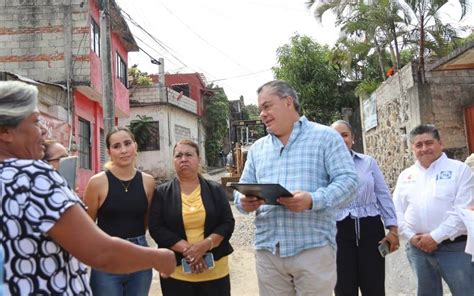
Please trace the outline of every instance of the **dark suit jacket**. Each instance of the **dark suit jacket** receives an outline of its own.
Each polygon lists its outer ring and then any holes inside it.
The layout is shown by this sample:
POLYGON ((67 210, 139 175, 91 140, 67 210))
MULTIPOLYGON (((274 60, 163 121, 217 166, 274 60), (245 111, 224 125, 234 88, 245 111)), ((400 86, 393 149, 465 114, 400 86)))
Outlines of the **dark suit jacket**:
MULTIPOLYGON (((152 237, 160 248, 169 248, 182 239, 187 240, 182 217, 182 203, 180 186, 177 178, 166 183, 159 185, 155 191, 150 210, 149 225, 149 231, 152 237)), ((204 236, 206 237, 213 233, 221 235, 225 238, 220 245, 212 250, 215 261, 223 257, 232 253, 233 250, 229 242, 234 229, 235 221, 225 192, 221 185, 215 182, 199 177, 200 181, 202 201, 206 212, 206 218, 204 228, 204 236)), ((181 265, 182 254, 175 252, 177 263, 181 265)))

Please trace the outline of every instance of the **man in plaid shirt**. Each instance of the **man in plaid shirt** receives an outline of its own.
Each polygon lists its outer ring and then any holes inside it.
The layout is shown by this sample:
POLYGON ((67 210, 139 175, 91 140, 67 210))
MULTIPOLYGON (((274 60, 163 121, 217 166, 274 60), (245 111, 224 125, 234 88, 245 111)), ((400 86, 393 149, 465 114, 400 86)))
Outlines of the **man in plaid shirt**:
POLYGON ((261 119, 270 133, 253 144, 248 153, 240 183, 279 183, 293 193, 293 198, 278 198, 280 205, 266 205, 263 200, 252 196, 243 196, 236 192, 235 197, 237 208, 244 213, 256 212, 256 261, 260 295, 331 295, 336 283, 336 245, 335 241, 336 229, 335 208, 350 201, 358 183, 357 176, 352 159, 340 135, 329 127, 308 121, 304 116, 299 117, 299 102, 295 91, 287 82, 276 80, 265 84, 258 89, 258 104, 261 119))

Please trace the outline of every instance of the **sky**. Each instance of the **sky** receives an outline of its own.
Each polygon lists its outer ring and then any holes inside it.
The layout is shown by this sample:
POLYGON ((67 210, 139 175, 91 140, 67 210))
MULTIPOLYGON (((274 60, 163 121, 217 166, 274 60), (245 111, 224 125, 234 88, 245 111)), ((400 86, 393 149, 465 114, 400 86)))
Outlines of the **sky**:
MULTIPOLYGON (((256 89, 264 83, 273 79, 271 68, 277 65, 277 48, 290 42, 290 37, 296 34, 309 36, 319 43, 332 46, 339 37, 339 31, 334 25, 334 17, 330 15, 324 17, 321 23, 317 21, 305 4, 305 0, 243 0, 239 1, 219 0, 115 0, 119 5, 133 21, 145 30, 140 29, 129 21, 129 25, 137 43, 144 51, 129 53, 129 66, 136 64, 141 71, 153 74, 158 72, 158 66, 151 63, 151 58, 164 58, 165 72, 172 73, 203 73, 208 82, 223 87, 229 100, 237 100, 243 94, 245 104, 256 104, 256 89)), ((446 16, 456 16, 456 4, 447 4, 446 16)), ((474 13, 463 22, 474 27, 474 13)))

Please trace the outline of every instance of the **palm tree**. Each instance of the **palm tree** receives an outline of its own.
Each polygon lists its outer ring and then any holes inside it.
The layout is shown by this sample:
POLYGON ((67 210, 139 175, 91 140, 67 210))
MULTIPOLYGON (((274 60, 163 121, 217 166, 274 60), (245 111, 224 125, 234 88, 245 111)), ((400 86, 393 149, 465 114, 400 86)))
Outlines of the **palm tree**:
MULTIPOLYGON (((382 47, 389 46, 397 70, 400 66, 400 57, 399 40, 403 39, 405 44, 418 46, 418 69, 420 74, 421 82, 425 82, 424 67, 424 56, 426 48, 440 54, 446 51, 447 45, 456 35, 456 30, 449 25, 445 25, 440 21, 439 11, 449 0, 374 0, 369 4, 359 1, 337 0, 309 0, 307 4, 308 8, 315 9, 315 17, 320 20, 325 12, 332 11, 336 14, 336 22, 343 25, 343 30, 362 32, 372 42, 374 49, 380 52, 382 47), (381 42, 382 34, 385 35, 385 42, 381 42), (357 30, 353 29, 358 26, 357 30)), ((458 0, 461 8, 461 20, 468 10, 467 0, 458 0)))
POLYGON ((139 150, 147 143, 147 141, 151 135, 151 133, 150 129, 152 128, 153 118, 145 115, 137 115, 137 119, 135 119, 131 120, 128 126, 128 127, 133 134, 137 143, 139 150))
MULTIPOLYGON (((418 55, 418 69, 420 74, 421 82, 425 82, 424 63, 424 57, 426 48, 433 50, 437 50, 456 36, 456 31, 449 25, 444 25, 441 21, 439 13, 440 9, 446 4, 448 3, 448 0, 399 0, 401 4, 410 9, 405 16, 410 18, 406 20, 406 25, 411 28, 406 39, 409 43, 417 43, 419 52, 418 55), (411 20, 416 20, 416 22, 412 22, 411 20)), ((466 0, 458 0, 461 8, 461 15, 460 20, 462 20, 468 10, 468 4, 466 0)))

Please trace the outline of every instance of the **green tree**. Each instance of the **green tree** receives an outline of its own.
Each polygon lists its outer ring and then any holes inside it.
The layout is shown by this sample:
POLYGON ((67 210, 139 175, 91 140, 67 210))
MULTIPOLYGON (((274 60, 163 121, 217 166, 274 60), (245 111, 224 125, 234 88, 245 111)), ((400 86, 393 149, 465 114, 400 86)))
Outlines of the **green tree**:
MULTIPOLYGON (((407 20, 406 24, 409 28, 408 32, 404 37, 407 42, 418 46, 418 68, 423 83, 425 81, 424 72, 424 57, 427 49, 434 51, 438 56, 442 56, 448 53, 448 46, 450 41, 457 37, 457 32, 450 24, 443 24, 439 13, 442 7, 448 3, 448 0, 405 0, 407 1, 398 0, 407 5, 411 10, 405 15, 407 20)), ((461 15, 460 19, 464 18, 469 8, 468 1, 464 0, 458 0, 461 10, 461 15)))
POLYGON ((321 46, 309 37, 305 36, 296 35, 290 38, 290 43, 282 46, 278 48, 277 53, 278 66, 274 67, 273 71, 276 78, 288 81, 298 91, 302 114, 306 116, 310 119, 325 124, 329 124, 336 118, 340 118, 340 111, 342 107, 353 107, 355 103, 352 98, 342 96, 339 90, 339 86, 341 81, 337 68, 330 63, 331 52, 327 46, 321 46))
POLYGON ((133 134, 137 143, 138 149, 139 150, 145 145, 147 140, 150 136, 150 131, 151 125, 153 122, 153 118, 145 115, 136 115, 137 118, 130 121, 129 125, 127 126, 133 134))
MULTIPOLYGON (((315 7, 315 18, 320 19, 328 10, 336 14, 336 23, 343 26, 343 31, 350 34, 355 32, 356 39, 365 42, 369 40, 372 48, 383 54, 381 48, 388 47, 396 70, 400 69, 401 62, 399 45, 416 47, 418 54, 418 67, 421 78, 424 82, 424 57, 428 50, 439 56, 445 56, 450 50, 450 42, 457 37, 457 30, 449 24, 442 23, 439 12, 444 5, 448 3, 448 0, 374 0, 368 5, 363 1, 333 0, 308 0, 307 4, 309 8, 315 7)), ((467 0, 458 0, 461 8, 461 19, 465 16, 469 6, 467 0)))
POLYGON ((138 65, 134 64, 131 68, 128 69, 128 75, 131 79, 130 83, 130 87, 133 88, 141 86, 151 86, 153 83, 152 79, 150 78, 146 72, 142 72, 138 69, 138 65))
POLYGON ((242 109, 242 116, 244 120, 255 120, 259 119, 259 111, 257 106, 253 104, 248 104, 250 105, 245 105, 242 109))
POLYGON ((204 103, 204 108, 205 110, 203 123, 205 127, 206 133, 205 147, 206 151, 206 158, 209 166, 216 166, 218 163, 218 153, 223 144, 223 140, 227 133, 227 123, 229 119, 229 106, 228 99, 223 89, 217 86, 211 85, 207 88, 212 91, 213 95, 205 98, 204 103))

